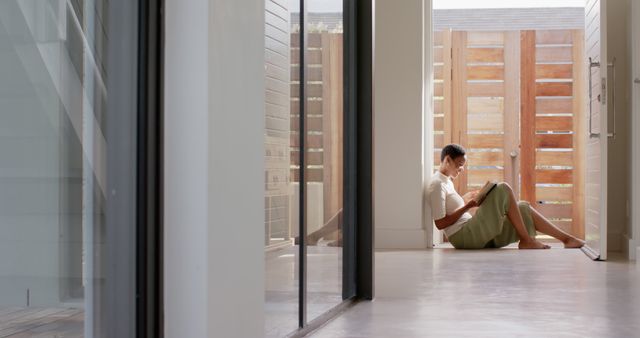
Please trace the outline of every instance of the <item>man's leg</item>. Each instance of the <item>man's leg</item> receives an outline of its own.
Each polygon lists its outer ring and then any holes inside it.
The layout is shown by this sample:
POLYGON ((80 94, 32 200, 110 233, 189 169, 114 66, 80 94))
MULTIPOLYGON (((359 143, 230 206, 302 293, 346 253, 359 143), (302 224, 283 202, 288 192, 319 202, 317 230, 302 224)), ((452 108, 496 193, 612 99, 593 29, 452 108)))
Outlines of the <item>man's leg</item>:
POLYGON ((541 213, 534 208, 531 207, 531 213, 535 226, 537 230, 543 233, 551 236, 563 242, 566 249, 567 248, 581 248, 584 244, 583 240, 578 239, 563 231, 544 217, 541 213))
POLYGON ((542 243, 531 237, 528 233, 518 206, 518 202, 512 189, 506 182, 499 183, 501 187, 507 191, 509 198, 509 207, 507 212, 507 216, 514 227, 520 239, 519 248, 524 249, 547 249, 551 247, 542 243))

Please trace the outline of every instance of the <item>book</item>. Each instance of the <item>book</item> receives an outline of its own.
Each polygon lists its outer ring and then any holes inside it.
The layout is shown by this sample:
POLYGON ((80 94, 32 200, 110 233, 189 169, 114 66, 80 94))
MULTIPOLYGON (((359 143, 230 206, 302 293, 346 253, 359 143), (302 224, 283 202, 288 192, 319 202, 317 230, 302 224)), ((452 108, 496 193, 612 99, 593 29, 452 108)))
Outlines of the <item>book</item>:
POLYGON ((485 199, 488 194, 497 186, 497 182, 493 181, 487 181, 484 186, 480 189, 478 193, 474 198, 478 204, 476 205, 480 205, 485 199))

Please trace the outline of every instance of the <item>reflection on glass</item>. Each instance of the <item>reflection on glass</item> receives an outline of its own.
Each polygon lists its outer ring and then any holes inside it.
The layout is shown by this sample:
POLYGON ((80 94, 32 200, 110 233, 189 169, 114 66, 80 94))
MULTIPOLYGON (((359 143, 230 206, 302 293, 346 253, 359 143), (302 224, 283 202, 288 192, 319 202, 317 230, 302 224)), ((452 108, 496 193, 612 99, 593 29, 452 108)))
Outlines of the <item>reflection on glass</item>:
POLYGON ((106 103, 105 72, 107 41, 107 1, 17 0, 2 0, 0 4, 0 318, 2 332, 19 336, 100 337, 104 328, 100 325, 103 314, 104 247, 106 155, 105 122, 106 103))
POLYGON ((287 8, 286 1, 265 0, 265 71, 266 75, 265 114, 265 252, 265 337, 282 337, 298 329, 299 285, 299 249, 294 239, 299 231, 299 132, 299 60, 300 62, 298 7, 297 0, 290 1, 287 8))
POLYGON ((305 116, 306 120, 306 139, 305 148, 306 166, 305 170, 307 207, 307 320, 310 321, 342 302, 342 247, 343 203, 343 27, 342 0, 307 0, 308 10, 307 16, 308 24, 306 90, 307 96, 305 116))

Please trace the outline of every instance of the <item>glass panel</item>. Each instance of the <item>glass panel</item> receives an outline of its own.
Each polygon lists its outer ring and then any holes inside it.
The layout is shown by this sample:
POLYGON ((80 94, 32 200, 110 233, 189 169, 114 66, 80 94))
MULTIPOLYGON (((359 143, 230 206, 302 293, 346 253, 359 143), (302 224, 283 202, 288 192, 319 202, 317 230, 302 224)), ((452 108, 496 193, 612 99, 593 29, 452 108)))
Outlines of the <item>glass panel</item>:
POLYGON ((0 3, 0 319, 3 334, 22 336, 99 336, 103 329, 100 325, 105 303, 101 296, 106 264, 104 258, 105 238, 106 122, 105 58, 107 43, 107 0, 7 0, 0 3))
POLYGON ((342 302, 342 262, 343 168, 343 6, 342 0, 307 0, 308 14, 307 75, 306 79, 307 91, 305 156, 306 160, 307 232, 307 320, 310 321, 342 302))
POLYGON ((298 329, 299 289, 299 248, 295 239, 299 232, 299 113, 300 102, 299 97, 299 9, 298 0, 265 0, 265 56, 266 84, 265 120, 266 124, 265 137, 265 280, 265 337, 281 337, 298 329))

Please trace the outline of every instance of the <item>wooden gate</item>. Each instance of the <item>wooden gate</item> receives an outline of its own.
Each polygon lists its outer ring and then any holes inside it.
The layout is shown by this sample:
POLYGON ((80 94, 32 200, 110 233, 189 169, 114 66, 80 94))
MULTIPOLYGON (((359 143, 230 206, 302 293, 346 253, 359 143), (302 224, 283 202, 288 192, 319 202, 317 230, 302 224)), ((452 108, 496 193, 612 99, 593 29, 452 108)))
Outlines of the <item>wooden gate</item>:
POLYGON ((522 200, 527 200, 562 229, 580 237, 584 236, 583 215, 584 205, 583 196, 584 182, 582 170, 584 160, 582 138, 583 128, 584 88, 582 60, 583 60, 583 30, 479 31, 457 31, 445 30, 434 33, 434 109, 435 164, 439 165, 440 148, 449 143, 460 143, 468 149, 468 167, 456 181, 456 188, 461 194, 479 187, 487 180, 507 181, 511 185, 522 200))

